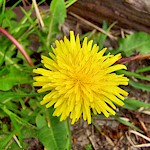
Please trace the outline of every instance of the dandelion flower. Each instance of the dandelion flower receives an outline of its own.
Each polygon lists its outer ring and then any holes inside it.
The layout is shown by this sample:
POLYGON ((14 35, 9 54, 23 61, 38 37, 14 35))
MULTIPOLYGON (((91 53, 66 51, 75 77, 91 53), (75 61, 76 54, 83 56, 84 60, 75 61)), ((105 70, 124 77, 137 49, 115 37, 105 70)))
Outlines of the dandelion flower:
POLYGON ((41 89, 38 90, 38 92, 42 92, 49 91, 47 95, 46 94, 41 102, 41 105, 46 105, 46 109, 54 105, 55 110, 53 114, 55 116, 60 116, 60 121, 64 120, 68 117, 70 117, 72 121, 71 122, 73 125, 82 115, 84 120, 88 120, 87 121, 89 125, 91 122, 91 111, 95 114, 99 114, 103 113, 107 118, 111 115, 115 115, 116 104, 120 106, 124 105, 123 101, 124 97, 129 94, 118 86, 121 85, 128 85, 128 78, 124 77, 124 75, 119 75, 114 72, 121 69, 126 69, 126 66, 122 64, 113 64, 121 58, 121 54, 113 55, 110 54, 104 55, 106 48, 99 51, 99 47, 95 44, 94 45, 92 40, 88 42, 87 36, 84 39, 82 44, 80 44, 80 39, 78 34, 75 38, 73 31, 70 31, 70 41, 64 36, 64 40, 56 41, 56 48, 52 48, 53 52, 48 53, 50 57, 42 56, 42 62, 46 69, 38 68, 33 70, 34 73, 40 74, 40 76, 34 77, 34 86, 41 86, 41 89))

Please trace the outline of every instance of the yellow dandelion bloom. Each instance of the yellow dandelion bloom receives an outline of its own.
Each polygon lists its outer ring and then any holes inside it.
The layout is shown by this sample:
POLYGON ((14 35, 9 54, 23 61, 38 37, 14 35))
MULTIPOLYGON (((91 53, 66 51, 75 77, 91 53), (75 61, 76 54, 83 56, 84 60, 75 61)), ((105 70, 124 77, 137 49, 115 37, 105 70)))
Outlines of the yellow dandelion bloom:
POLYGON ((115 115, 116 104, 122 106, 123 104, 124 97, 129 94, 118 86, 121 85, 128 85, 128 78, 124 77, 124 75, 118 75, 114 72, 121 69, 126 69, 126 66, 122 64, 118 64, 112 65, 121 58, 121 54, 114 55, 108 54, 104 56, 106 48, 102 49, 99 53, 99 47, 95 44, 92 46, 93 41, 92 40, 88 42, 87 36, 83 41, 82 46, 80 43, 80 39, 78 34, 75 38, 73 30, 70 33, 70 41, 64 36, 64 40, 56 41, 56 48, 52 48, 53 52, 49 53, 50 57, 42 56, 42 62, 46 69, 40 68, 32 70, 33 72, 41 75, 34 77, 34 86, 39 86, 43 87, 37 91, 40 92, 50 91, 47 95, 46 94, 41 102, 41 105, 46 105, 46 108, 50 107, 54 105, 55 110, 53 114, 55 116, 60 116, 60 121, 65 120, 69 115, 72 121, 72 124, 79 120, 80 116, 90 124, 91 122, 91 110, 95 114, 103 113, 107 118, 110 115, 115 115))

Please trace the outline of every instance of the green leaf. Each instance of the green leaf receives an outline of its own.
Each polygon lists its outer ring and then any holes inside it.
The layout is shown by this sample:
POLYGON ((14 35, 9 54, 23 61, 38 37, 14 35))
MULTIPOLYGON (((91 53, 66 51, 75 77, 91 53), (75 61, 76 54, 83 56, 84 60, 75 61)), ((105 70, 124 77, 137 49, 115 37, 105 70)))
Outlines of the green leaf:
POLYGON ((64 0, 52 0, 52 1, 50 5, 50 11, 51 15, 49 19, 50 19, 48 23, 49 23, 49 29, 47 39, 47 46, 50 47, 50 46, 54 40, 54 37, 56 33, 60 33, 58 29, 59 25, 64 23, 66 15, 66 8, 64 0))
POLYGON ((86 144, 85 150, 92 150, 92 147, 89 143, 87 146, 86 144))
POLYGON ((48 108, 46 114, 40 115, 42 114, 38 114, 36 118, 36 123, 38 128, 37 135, 38 133, 38 137, 44 146, 47 150, 70 150, 70 139, 71 141, 70 132, 68 126, 68 125, 67 121, 60 122, 58 117, 56 117, 52 116, 53 110, 53 108, 48 108))
POLYGON ((27 83, 31 83, 30 80, 31 82, 30 76, 29 78, 30 74, 28 74, 23 71, 21 71, 12 66, 8 69, 10 69, 8 73, 9 74, 4 75, 0 75, 0 84, 1 82, 0 86, 0 90, 7 91, 11 89, 14 85, 27 83))
POLYGON ((150 81, 150 77, 148 77, 135 73, 124 70, 119 70, 121 71, 117 71, 117 73, 122 74, 123 74, 129 77, 133 77, 144 80, 149 81, 150 81))
POLYGON ((143 102, 139 100, 129 99, 125 99, 124 103, 126 104, 122 107, 130 110, 136 110, 140 108, 140 107, 149 108, 150 108, 150 104, 146 103, 143 102))
POLYGON ((13 54, 13 52, 8 52, 8 53, 5 51, 8 47, 9 46, 8 43, 6 43, 7 45, 4 46, 4 45, 5 44, 1 45, 0 50, 0 65, 2 65, 5 59, 6 66, 7 65, 13 65, 15 68, 20 70, 21 71, 22 70, 18 64, 17 63, 18 59, 17 61, 16 58, 11 58, 13 54))
POLYGON ((118 50, 116 51, 118 52, 122 51, 124 52, 126 56, 130 56, 134 54, 135 51, 139 52, 141 54, 146 54, 150 53, 150 35, 146 33, 142 32, 137 32, 131 35, 127 35, 127 37, 125 38, 123 38, 119 40, 120 46, 118 50))
POLYGON ((138 89, 142 89, 141 90, 150 92, 150 86, 148 85, 143 84, 138 82, 135 82, 130 80, 129 82, 129 86, 130 85, 138 89))
POLYGON ((2 1, 0 2, 1 4, 2 2, 3 1, 3 5, 1 10, 2 10, 0 13, 0 26, 5 27, 1 24, 3 24, 3 20, 4 22, 6 18, 8 22, 7 21, 7 25, 11 22, 9 21, 14 21, 11 19, 14 19, 14 13, 11 11, 23 0, 19 0, 15 3, 13 3, 15 4, 7 9, 5 8, 6 6, 5 7, 6 1, 7 0, 0 0, 2 1), (8 18, 10 19, 7 19, 8 18))
POLYGON ((7 11, 6 10, 5 15, 6 15, 4 19, 3 18, 2 27, 4 28, 8 28, 14 26, 12 25, 17 25, 17 22, 12 19, 15 19, 17 15, 11 10, 7 11), (6 18, 6 16, 7 16, 7 17, 6 18))

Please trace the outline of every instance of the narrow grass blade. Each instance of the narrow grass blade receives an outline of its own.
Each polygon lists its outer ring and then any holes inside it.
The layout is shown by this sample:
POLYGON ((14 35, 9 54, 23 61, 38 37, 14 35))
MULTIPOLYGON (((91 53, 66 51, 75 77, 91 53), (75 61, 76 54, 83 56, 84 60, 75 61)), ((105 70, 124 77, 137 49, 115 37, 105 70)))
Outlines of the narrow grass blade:
POLYGON ((129 77, 133 77, 143 80, 150 81, 150 77, 148 77, 141 75, 137 73, 130 72, 125 70, 121 70, 117 72, 120 74, 123 74, 129 77))
POLYGON ((136 73, 141 73, 150 71, 150 66, 146 66, 148 67, 144 67, 136 70, 136 73))
POLYGON ((142 89, 141 90, 150 92, 150 86, 148 85, 143 84, 138 82, 135 82, 130 80, 129 82, 129 86, 130 85, 138 89, 142 89))
POLYGON ((127 126, 140 132, 144 132, 138 128, 131 123, 120 118, 121 117, 113 116, 117 121, 127 126))
POLYGON ((124 102, 126 104, 122 107, 130 110, 136 110, 140 108, 140 107, 149 108, 150 108, 150 104, 142 102, 143 101, 132 99, 125 99, 124 102))

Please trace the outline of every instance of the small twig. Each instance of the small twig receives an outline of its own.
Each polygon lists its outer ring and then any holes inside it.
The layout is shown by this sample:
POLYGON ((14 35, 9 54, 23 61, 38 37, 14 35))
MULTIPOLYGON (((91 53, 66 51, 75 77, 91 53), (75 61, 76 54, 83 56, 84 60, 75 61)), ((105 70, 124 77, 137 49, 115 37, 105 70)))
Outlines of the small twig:
POLYGON ((142 148, 146 147, 150 147, 150 143, 145 143, 147 144, 141 144, 132 146, 132 147, 137 148, 141 148, 144 147, 142 148))
POLYGON ((24 7, 26 7, 27 6, 25 0, 22 0, 23 6, 24 7))
POLYGON ((121 28, 121 37, 124 38, 125 38, 124 30, 121 28))
POLYGON ((106 31, 99 27, 90 22, 83 18, 71 12, 69 12, 69 14, 82 21, 88 25, 103 33, 104 34, 106 34, 110 39, 114 40, 118 39, 106 31))
MULTIPOLYGON (((128 140, 134 149, 135 148, 146 147, 150 147, 150 143, 142 144, 134 144, 131 139, 127 134, 126 132, 126 136, 128 140)), ((131 133, 143 138, 148 141, 150 141, 150 138, 136 131, 132 130, 128 132, 131 133)))
POLYGON ((141 137, 150 142, 150 138, 136 131, 132 130, 131 129, 130 133, 137 135, 141 137))
POLYGON ((17 135, 13 135, 13 138, 16 142, 21 149, 22 147, 19 141, 16 136, 17 135))
POLYGON ((148 130, 145 125, 143 121, 142 122, 140 118, 139 121, 142 127, 146 134, 148 133, 148 130))
POLYGON ((36 0, 32 0, 33 4, 35 9, 36 15, 42 28, 44 27, 44 23, 41 16, 37 5, 36 0))
POLYGON ((89 139, 91 143, 94 150, 98 150, 98 148, 96 147, 98 147, 94 139, 93 140, 93 136, 88 136, 89 139))
POLYGON ((126 131, 125 133, 126 137, 130 144, 133 146, 135 145, 132 141, 130 137, 128 135, 126 131))
POLYGON ((31 59, 22 46, 13 36, 4 29, 1 27, 0 28, 0 32, 2 33, 12 41, 23 55, 30 66, 34 66, 34 65, 31 59))
POLYGON ((140 112, 140 113, 147 114, 145 115, 150 115, 150 111, 146 110, 148 111, 145 110, 140 112))

